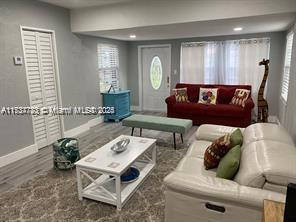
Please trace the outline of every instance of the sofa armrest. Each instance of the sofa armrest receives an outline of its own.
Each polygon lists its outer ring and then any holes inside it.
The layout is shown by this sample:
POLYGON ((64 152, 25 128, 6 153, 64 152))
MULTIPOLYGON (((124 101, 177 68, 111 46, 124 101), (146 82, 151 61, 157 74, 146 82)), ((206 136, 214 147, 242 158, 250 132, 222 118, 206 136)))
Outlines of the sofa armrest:
MULTIPOLYGON (((210 124, 202 124, 197 130, 195 134, 196 139, 199 140, 204 140, 212 142, 217 139, 223 136, 228 133, 230 133, 230 134, 238 128, 239 127, 233 127, 220 125, 210 124)), ((244 128, 240 128, 240 129, 242 133, 244 132, 244 128)))
POLYGON ((168 105, 172 105, 176 103, 175 95, 170 95, 172 96, 167 97, 165 101, 168 105))
POLYGON ((164 181, 166 188, 175 192, 197 198, 202 197, 206 197, 209 201, 230 202, 235 204, 244 205, 250 207, 262 208, 264 199, 274 200, 280 202, 285 202, 285 195, 283 194, 266 190, 255 188, 240 185, 233 181, 214 177, 199 175, 190 175, 183 172, 173 172, 166 177, 164 181))
POLYGON ((250 111, 255 107, 255 105, 251 96, 245 101, 245 110, 250 111))

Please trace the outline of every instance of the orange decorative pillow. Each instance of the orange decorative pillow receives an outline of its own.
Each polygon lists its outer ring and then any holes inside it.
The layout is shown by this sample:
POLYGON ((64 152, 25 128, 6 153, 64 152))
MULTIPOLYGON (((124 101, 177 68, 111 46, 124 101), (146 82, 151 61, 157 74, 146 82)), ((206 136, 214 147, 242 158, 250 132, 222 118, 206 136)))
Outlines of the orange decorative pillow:
POLYGON ((250 93, 250 90, 242 89, 236 89, 233 97, 230 103, 231 104, 240 106, 245 107, 245 102, 248 98, 250 93))
POLYGON ((173 89, 174 95, 175 93, 176 102, 182 103, 187 102, 189 102, 187 92, 187 88, 175 88, 177 89, 173 89))
POLYGON ((204 156, 204 165, 206 170, 210 169, 215 168, 217 167, 220 161, 226 154, 230 149, 230 134, 226 134, 226 135, 219 138, 214 141, 206 150, 204 156))

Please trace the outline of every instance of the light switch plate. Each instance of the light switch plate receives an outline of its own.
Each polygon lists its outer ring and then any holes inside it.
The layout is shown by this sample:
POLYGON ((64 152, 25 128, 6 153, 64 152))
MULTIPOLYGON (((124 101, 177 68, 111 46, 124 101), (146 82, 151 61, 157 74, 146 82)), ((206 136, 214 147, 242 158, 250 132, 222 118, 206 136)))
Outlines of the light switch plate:
POLYGON ((23 60, 21 56, 16 56, 12 57, 14 58, 14 64, 17 65, 22 65, 23 64, 23 60))

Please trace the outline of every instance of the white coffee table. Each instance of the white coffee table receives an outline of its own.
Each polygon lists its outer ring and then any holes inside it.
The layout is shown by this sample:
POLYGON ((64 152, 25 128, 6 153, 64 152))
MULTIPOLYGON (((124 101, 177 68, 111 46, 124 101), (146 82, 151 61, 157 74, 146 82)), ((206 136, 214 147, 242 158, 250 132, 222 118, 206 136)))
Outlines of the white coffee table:
POLYGON ((79 200, 82 200, 83 197, 111 204, 116 206, 119 211, 143 181, 146 178, 156 165, 156 140, 148 138, 121 135, 112 141, 108 143, 99 149, 91 153, 77 162, 75 162, 77 174, 77 181, 79 200), (135 166, 141 171, 138 179, 130 183, 121 183, 120 176, 131 166, 135 166), (109 148, 123 138, 129 138, 130 140, 127 150, 121 153, 115 153, 109 148), (81 175, 86 176, 91 182, 83 188, 82 184, 81 175), (145 152, 151 149, 152 150, 151 155, 148 156, 145 152), (98 175, 94 178, 93 174, 98 175))

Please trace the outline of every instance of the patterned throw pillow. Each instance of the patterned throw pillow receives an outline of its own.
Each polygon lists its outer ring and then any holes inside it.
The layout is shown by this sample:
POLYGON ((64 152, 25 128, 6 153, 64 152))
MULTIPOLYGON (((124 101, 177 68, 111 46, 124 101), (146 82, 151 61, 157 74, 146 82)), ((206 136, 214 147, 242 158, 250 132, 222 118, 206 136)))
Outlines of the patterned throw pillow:
POLYGON ((217 95, 218 89, 216 88, 200 88, 199 99, 198 103, 207 104, 216 104, 217 99, 217 95))
POLYGON ((230 103, 231 104, 240 106, 245 107, 245 102, 248 98, 250 93, 250 90, 242 89, 236 89, 233 97, 230 103))
POLYGON ((173 89, 174 95, 175 93, 176 102, 180 103, 189 102, 187 92, 187 88, 176 88, 178 89, 173 89))
POLYGON ((212 143, 206 150, 204 156, 204 165, 206 170, 211 169, 217 167, 222 157, 224 157, 231 147, 230 146, 230 134, 226 134, 226 135, 219 138, 212 143))

